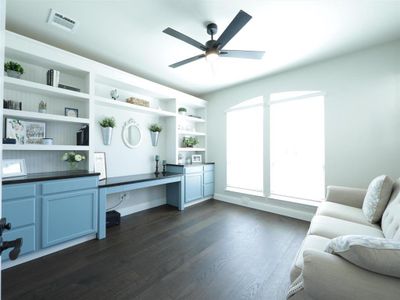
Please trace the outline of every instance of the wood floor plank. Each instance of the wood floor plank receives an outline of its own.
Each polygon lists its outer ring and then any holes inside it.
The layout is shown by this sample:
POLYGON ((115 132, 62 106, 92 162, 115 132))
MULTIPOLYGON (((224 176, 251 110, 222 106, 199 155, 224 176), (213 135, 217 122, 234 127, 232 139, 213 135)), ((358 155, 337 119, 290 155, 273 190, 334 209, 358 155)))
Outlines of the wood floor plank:
POLYGON ((217 201, 211 200, 179 212, 167 205, 137 213, 123 218, 120 226, 109 229, 105 240, 93 240, 39 259, 2 271, 2 299, 167 299, 283 299, 289 282, 289 272, 290 266, 305 235, 309 224, 305 222, 217 201))

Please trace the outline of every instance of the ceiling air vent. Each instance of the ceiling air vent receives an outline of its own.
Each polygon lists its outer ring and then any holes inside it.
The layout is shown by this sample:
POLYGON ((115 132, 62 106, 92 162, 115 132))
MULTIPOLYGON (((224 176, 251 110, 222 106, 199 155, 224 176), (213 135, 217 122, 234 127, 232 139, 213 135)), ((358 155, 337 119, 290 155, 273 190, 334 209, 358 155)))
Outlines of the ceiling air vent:
POLYGON ((67 31, 71 32, 75 31, 79 23, 79 22, 76 21, 58 12, 57 12, 53 9, 51 9, 50 12, 48 19, 48 23, 63 29, 67 31))

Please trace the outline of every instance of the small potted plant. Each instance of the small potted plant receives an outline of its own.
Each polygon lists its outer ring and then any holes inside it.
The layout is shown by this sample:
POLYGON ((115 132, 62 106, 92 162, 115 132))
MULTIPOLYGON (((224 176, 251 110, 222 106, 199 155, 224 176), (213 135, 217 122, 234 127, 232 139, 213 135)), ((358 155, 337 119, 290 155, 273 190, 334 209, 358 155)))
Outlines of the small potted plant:
POLYGON ((82 161, 86 159, 86 158, 84 155, 73 152, 67 152, 62 156, 62 160, 68 162, 70 166, 71 171, 72 170, 76 169, 78 164, 82 161))
POLYGON ((102 131, 103 141, 104 145, 109 145, 111 144, 112 134, 113 129, 116 125, 116 123, 114 117, 106 117, 98 123, 100 124, 102 131))
POLYGON ((185 147, 192 148, 196 145, 200 143, 199 142, 198 138, 194 137, 184 137, 183 140, 183 144, 185 147))
POLYGON ((178 113, 182 115, 186 115, 187 111, 187 109, 183 107, 181 107, 178 109, 178 113))
POLYGON ((9 61, 4 64, 4 70, 7 74, 7 76, 20 79, 20 77, 24 72, 24 70, 20 64, 16 62, 10 61, 9 61))
POLYGON ((154 123, 155 124, 151 124, 149 128, 151 136, 152 144, 154 147, 158 145, 158 143, 159 135, 162 130, 162 128, 160 124, 154 123))
POLYGON ((46 113, 47 111, 47 104, 46 102, 42 100, 39 104, 39 109, 37 110, 41 113, 46 113))

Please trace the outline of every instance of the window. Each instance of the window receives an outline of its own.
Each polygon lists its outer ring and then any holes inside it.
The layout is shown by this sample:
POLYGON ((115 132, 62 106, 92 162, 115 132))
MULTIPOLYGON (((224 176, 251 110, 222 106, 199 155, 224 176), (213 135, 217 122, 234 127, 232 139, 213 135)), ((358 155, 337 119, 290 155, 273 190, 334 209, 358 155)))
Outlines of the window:
POLYGON ((264 125, 263 121, 264 107, 262 97, 258 97, 244 102, 229 109, 226 114, 227 136, 227 190, 249 194, 262 196, 264 192, 263 167, 264 163, 263 156, 263 129, 264 125))
POLYGON ((270 191, 272 195, 320 201, 324 198, 325 184, 325 168, 324 170, 325 156, 324 125, 324 96, 319 92, 291 92, 271 95, 270 108, 270 191))

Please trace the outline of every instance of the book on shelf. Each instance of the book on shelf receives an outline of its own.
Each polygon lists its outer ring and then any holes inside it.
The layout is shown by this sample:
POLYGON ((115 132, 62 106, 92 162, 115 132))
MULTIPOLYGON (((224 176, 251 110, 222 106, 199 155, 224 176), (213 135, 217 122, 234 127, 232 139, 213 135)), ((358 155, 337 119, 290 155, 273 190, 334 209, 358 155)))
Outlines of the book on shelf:
POLYGON ((47 71, 47 85, 53 86, 54 87, 58 87, 60 78, 60 71, 52 69, 51 69, 47 71))
POLYGON ((18 101, 11 100, 7 100, 3 99, 3 108, 5 109, 22 110, 22 102, 18 101))

